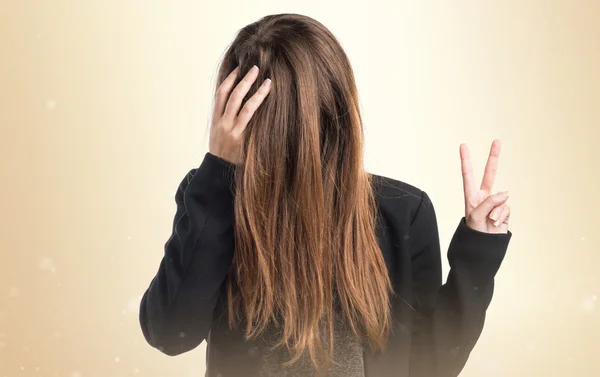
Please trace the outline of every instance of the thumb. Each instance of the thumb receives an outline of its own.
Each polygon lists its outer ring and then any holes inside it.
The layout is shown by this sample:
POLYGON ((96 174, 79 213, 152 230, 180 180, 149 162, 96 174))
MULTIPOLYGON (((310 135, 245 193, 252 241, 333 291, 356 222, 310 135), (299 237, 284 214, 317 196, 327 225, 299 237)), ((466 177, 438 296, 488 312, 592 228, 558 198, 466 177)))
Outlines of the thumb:
POLYGON ((498 206, 503 204, 509 198, 508 191, 503 191, 489 196, 476 207, 472 211, 470 215, 474 220, 480 221, 484 221, 493 209, 498 206))

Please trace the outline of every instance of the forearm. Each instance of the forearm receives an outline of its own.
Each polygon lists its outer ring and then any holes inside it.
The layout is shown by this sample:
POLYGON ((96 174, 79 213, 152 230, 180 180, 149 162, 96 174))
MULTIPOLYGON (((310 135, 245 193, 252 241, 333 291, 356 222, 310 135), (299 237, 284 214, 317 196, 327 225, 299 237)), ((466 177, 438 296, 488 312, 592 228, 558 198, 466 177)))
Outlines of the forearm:
POLYGON ((215 156, 207 154, 200 167, 191 171, 181 183, 176 194, 177 209, 171 236, 165 245, 165 253, 161 261, 158 271, 143 296, 140 308, 140 324, 145 337, 149 344, 167 354, 174 355, 187 351, 195 347, 205 339, 212 324, 213 312, 233 257, 234 242, 233 237, 233 197, 231 191, 229 166, 215 156))

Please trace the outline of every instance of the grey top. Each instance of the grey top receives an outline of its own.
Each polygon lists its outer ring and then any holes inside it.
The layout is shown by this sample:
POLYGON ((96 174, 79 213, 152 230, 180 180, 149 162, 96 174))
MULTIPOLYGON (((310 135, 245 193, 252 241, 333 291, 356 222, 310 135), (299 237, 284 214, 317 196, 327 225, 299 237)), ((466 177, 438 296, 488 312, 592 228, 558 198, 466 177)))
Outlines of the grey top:
MULTIPOLYGON (((339 314, 336 313, 334 323, 334 349, 333 362, 325 377, 365 377, 363 358, 363 348, 359 341, 355 339, 349 327, 339 314)), ((297 362, 288 367, 281 366, 282 363, 289 360, 290 355, 286 348, 282 347, 274 351, 265 351, 262 356, 264 361, 260 376, 263 377, 301 377, 316 376, 316 372, 306 351, 297 362)))

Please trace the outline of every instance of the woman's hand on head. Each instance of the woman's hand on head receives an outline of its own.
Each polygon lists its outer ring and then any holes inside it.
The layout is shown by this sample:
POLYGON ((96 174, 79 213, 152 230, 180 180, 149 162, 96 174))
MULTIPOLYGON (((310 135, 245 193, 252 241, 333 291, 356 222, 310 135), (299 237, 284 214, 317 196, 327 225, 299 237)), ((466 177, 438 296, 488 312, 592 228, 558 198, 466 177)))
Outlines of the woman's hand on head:
POLYGON ((271 89, 271 80, 267 78, 253 96, 247 100, 243 107, 240 111, 241 103, 258 76, 259 70, 258 66, 253 66, 234 89, 234 85, 239 71, 239 67, 233 70, 221 84, 217 90, 210 131, 209 152, 223 159, 236 164, 241 162, 241 136, 251 118, 271 89))
POLYGON ((469 150, 466 144, 460 144, 460 152, 462 172, 465 203, 465 217, 467 225, 471 228, 478 231, 488 233, 507 233, 510 214, 510 208, 507 203, 508 197, 508 191, 492 194, 492 189, 497 169, 500 150, 500 141, 495 139, 492 143, 482 182, 479 188, 477 188, 470 160, 470 155, 469 150))

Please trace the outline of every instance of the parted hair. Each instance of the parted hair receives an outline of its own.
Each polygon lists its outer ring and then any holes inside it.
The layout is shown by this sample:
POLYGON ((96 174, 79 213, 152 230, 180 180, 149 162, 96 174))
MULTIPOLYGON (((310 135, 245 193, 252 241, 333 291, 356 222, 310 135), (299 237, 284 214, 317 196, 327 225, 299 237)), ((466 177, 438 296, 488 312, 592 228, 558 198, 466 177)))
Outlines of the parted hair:
POLYGON ((239 65, 240 69, 236 84, 254 64, 260 68, 259 76, 243 101, 242 106, 266 78, 272 78, 272 90, 251 118, 242 137, 241 163, 236 166, 234 179, 235 193, 235 253, 226 282, 227 312, 230 326, 244 326, 246 339, 255 339, 271 327, 278 329, 274 348, 286 346, 292 355, 285 365, 293 365, 306 351, 318 371, 327 370, 333 358, 333 323, 335 314, 340 312, 354 336, 373 350, 384 349, 391 326, 390 294, 392 287, 375 232, 377 213, 372 178, 365 170, 363 162, 364 134, 355 80, 351 65, 340 43, 324 25, 308 16, 287 13, 266 16, 240 29, 223 56, 218 72, 216 87, 239 65))

